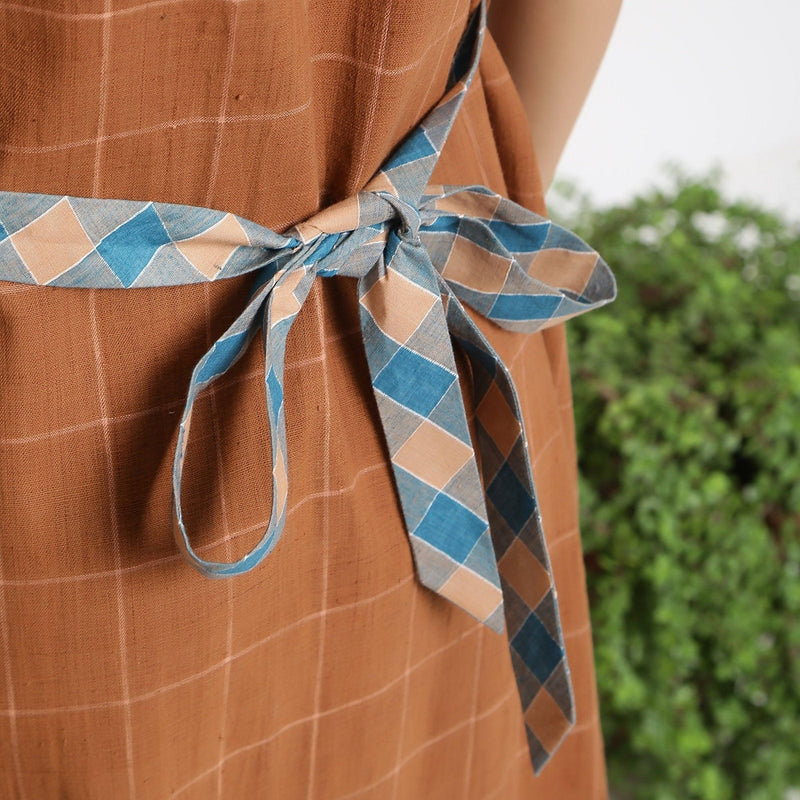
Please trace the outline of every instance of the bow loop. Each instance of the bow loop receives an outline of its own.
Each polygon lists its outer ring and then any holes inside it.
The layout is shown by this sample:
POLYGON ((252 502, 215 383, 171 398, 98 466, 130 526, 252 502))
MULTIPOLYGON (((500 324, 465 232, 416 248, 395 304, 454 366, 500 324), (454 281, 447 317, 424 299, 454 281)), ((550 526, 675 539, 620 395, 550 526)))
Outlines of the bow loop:
MULTIPOLYGON (((261 540, 245 556, 234 562, 217 562, 204 559, 191 547, 183 517, 181 494, 184 462, 188 446, 194 404, 201 393, 224 376, 245 353, 263 321, 272 298, 272 290, 288 274, 289 270, 282 270, 269 278, 254 292, 244 310, 200 360, 194 369, 191 377, 185 405, 179 425, 177 445, 173 463, 173 526, 176 542, 184 557, 199 571, 207 577, 225 577, 248 572, 270 552, 280 535, 283 523, 279 510, 280 493, 273 490, 273 504, 270 523, 261 540)), ((275 446, 273 442, 273 477, 286 467, 285 454, 276 460, 275 446)), ((270 409, 270 396, 268 392, 267 403, 270 409)))
POLYGON ((175 538, 179 548, 190 563, 207 577, 226 577, 245 573, 260 563, 273 549, 284 529, 288 492, 288 468, 283 390, 286 341, 290 330, 308 295, 315 276, 314 259, 329 242, 323 237, 306 246, 295 249, 277 272, 268 268, 260 270, 246 307, 201 359, 193 371, 178 432, 178 439, 173 466, 173 514, 175 538), (217 562, 204 559, 191 547, 183 517, 181 495, 184 462, 187 449, 194 405, 200 394, 225 375, 245 353, 259 329, 262 333, 265 357, 265 397, 271 434, 272 460, 272 505, 269 524, 260 541, 246 554, 234 562, 217 562))
POLYGON ((529 333, 552 325, 611 302, 617 293, 613 274, 598 253, 572 232, 481 186, 465 187, 430 187, 422 203, 422 225, 420 234, 437 270, 448 283, 457 297, 481 314, 504 328, 529 333))

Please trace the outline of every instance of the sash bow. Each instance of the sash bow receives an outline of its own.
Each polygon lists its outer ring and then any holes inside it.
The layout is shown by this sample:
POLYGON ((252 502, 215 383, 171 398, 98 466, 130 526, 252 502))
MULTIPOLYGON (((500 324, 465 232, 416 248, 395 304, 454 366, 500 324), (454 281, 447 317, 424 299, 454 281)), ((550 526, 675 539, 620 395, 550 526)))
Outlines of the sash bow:
POLYGON ((528 334, 612 301, 616 292, 612 273, 597 253, 569 231, 482 186, 433 186, 428 181, 475 72, 485 25, 484 2, 480 2, 455 55, 450 85, 443 99, 396 150, 364 190, 280 234, 229 213, 176 205, 0 192, 0 279, 57 286, 138 287, 208 281, 251 272, 255 281, 245 309, 194 367, 180 424, 173 468, 173 507, 175 541, 187 560, 207 577, 229 577, 253 569, 273 549, 285 525, 289 489, 284 402, 284 367, 287 336, 316 278, 347 276, 357 279, 361 326, 370 374, 418 576, 422 582, 498 632, 506 628, 534 767, 538 773, 574 722, 574 705, 558 611, 519 404, 509 370, 465 310, 465 305, 504 328, 528 334), (235 364, 260 330, 265 351, 265 392, 272 446, 272 505, 270 522, 259 543, 233 563, 204 561, 190 545, 181 507, 183 465, 196 398, 235 364), (470 361, 474 394, 476 442, 470 436, 451 342, 455 341, 470 361), (59 260, 52 257, 54 241, 60 244, 59 260))

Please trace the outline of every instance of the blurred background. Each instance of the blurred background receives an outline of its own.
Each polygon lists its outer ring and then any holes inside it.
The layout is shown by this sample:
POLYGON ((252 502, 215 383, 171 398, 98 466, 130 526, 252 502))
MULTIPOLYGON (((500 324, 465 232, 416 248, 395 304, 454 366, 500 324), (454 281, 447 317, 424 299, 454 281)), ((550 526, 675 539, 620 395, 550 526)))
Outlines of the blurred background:
POLYGON ((673 160, 696 172, 721 165, 726 173, 725 187, 732 195, 745 195, 800 219, 800 4, 792 0, 762 0, 757 4, 740 0, 673 0, 669 3, 623 0, 621 13, 603 63, 559 165, 558 177, 575 179, 600 203, 621 201, 660 178, 660 165, 673 160))
POLYGON ((601 70, 559 166, 548 200, 551 215, 577 232, 599 250, 616 274, 620 295, 613 305, 568 323, 581 477, 581 510, 605 742, 613 797, 622 800, 783 800, 800 797, 800 135, 800 2, 765 0, 757 5, 736 0, 674 0, 670 4, 627 0, 601 70))

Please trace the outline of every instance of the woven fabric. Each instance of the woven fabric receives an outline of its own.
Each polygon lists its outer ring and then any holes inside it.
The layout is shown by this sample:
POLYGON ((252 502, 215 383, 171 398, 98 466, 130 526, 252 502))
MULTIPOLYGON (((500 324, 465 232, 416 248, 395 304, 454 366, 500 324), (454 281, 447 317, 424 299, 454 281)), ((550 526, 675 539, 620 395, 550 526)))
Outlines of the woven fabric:
MULTIPOLYGON (((484 198, 489 197, 491 193, 485 192, 487 193, 483 193, 477 190, 475 190, 471 193, 473 197, 468 197, 466 201, 464 197, 460 198, 462 202, 467 202, 468 199, 471 202, 475 200, 475 198, 481 199, 482 197, 484 198)), ((16 574, 23 577, 19 578, 18 578, 16 583, 14 583, 15 578, 10 579, 14 585, 35 585, 26 578, 24 577, 26 573, 24 572, 17 572, 16 574)), ((477 396, 479 411, 482 404, 480 400, 483 396, 483 395, 480 391, 478 385, 478 381, 476 381, 475 385, 471 388, 473 388, 473 392, 477 392, 477 396)), ((484 210, 483 214, 483 218, 486 220, 492 220, 494 217, 494 210, 493 212, 487 214, 484 210)), ((12 551, 11 556, 11 562, 12 572, 14 571, 15 563, 14 554, 12 551)), ((311 301, 317 302, 314 299, 316 295, 314 294, 316 293, 312 291, 311 295, 309 295, 311 301)), ((385 214, 386 213, 385 209, 386 203, 384 202, 381 204, 385 210, 378 212, 379 214, 381 213, 385 214)), ((382 241, 381 245, 380 246, 385 249, 386 245, 386 241, 382 241)), ((447 303, 447 307, 448 311, 448 313, 451 307, 449 300, 447 303)), ((487 415, 483 418, 488 419, 492 419, 492 415, 487 415)), ((447 202, 447 198, 441 196, 440 200, 447 202)), ((436 192, 436 194, 444 195, 447 192, 436 192)), ((15 445, 12 441, 12 444, 8 446, 18 446, 19 442, 18 441, 15 445)), ((20 567, 19 563, 17 563, 15 568, 19 569, 20 567)), ((401 770, 397 770, 399 771, 395 773, 395 775, 399 774, 403 771, 401 770)), ((30 569, 27 573, 29 578, 31 574, 30 569)), ((476 216, 480 218, 481 214, 476 214, 472 216, 476 216)), ((442 237, 442 233, 440 231, 438 234, 440 238, 442 237)), ((70 290, 68 290, 58 290, 61 292, 66 292, 70 290)), ((195 435, 200 435, 197 433, 197 429, 195 427, 195 435)), ((463 238, 467 240, 468 241, 469 241, 469 237, 468 236, 463 238)), ((96 303, 98 302, 98 301, 96 299, 91 302, 96 303)), ((397 215, 393 215, 393 219, 396 219, 397 215)), ((449 297, 450 295, 445 293, 445 297, 449 297)), ((478 434, 478 441, 480 438, 480 431, 478 434)), ((422 226, 420 230, 424 230, 424 226, 422 226)), ((429 245, 430 248, 433 249, 433 245, 429 245)), ((66 294, 64 297, 64 301, 66 302, 66 294)), ((129 763, 129 775, 130 773, 130 761, 129 763)), ((95 317, 95 324, 97 323, 97 319, 95 317)), ((141 699, 136 701, 140 703, 141 703, 141 699)), ((12 701, 12 708, 14 707, 14 703, 12 701)), ((454 264, 458 264, 458 261, 455 261, 454 264)), ((330 652, 330 647, 328 647, 328 652, 330 652)), ((289 404, 289 408, 291 409, 291 404, 289 404)), ((448 213, 452 213, 452 209, 448 213)), ((433 294, 433 292, 429 292, 429 294, 433 294)), ((473 372, 475 371, 474 368, 474 364, 473 367, 473 372)), ((315 723, 315 727, 317 727, 317 723, 315 723)), ((455 372, 455 370, 453 370, 453 375, 455 372)), ((141 764, 141 760, 139 760, 140 765, 141 764)), ((455 305, 451 306, 455 308, 455 305)), ((147 772, 146 768, 144 772, 147 772)), ((452 327, 450 328, 454 327, 456 326, 450 326, 452 327)), ((205 548, 200 548, 201 550, 205 548)), ((496 205, 496 201, 495 199, 495 203, 496 205)), ((425 204, 421 204, 419 205, 423 205, 425 204)), ((105 252, 109 252, 108 250, 105 252)), ((467 316, 469 315, 465 315, 465 317, 467 316)), ((495 405, 495 409, 496 411, 496 407, 495 405)), ((467 420, 468 422, 471 420, 467 420)), ((15 437, 11 437, 12 439, 15 437)), ((295 446, 295 450, 297 449, 295 446)), ((202 480, 200 483, 202 484, 202 480)), ((12 227, 13 229, 13 226, 9 226, 12 227)), ((214 254, 217 255, 219 254, 214 254)), ((331 273, 332 275, 332 270, 331 273)), ((61 274, 60 272, 59 275, 61 274)))
POLYGON ((528 333, 608 303, 616 294, 612 274, 597 253, 571 233, 482 187, 425 188, 476 70, 485 27, 485 7, 481 3, 453 60, 457 83, 358 195, 297 225, 284 236, 228 214, 190 207, 0 193, 0 271, 0 279, 97 289, 112 286, 143 288, 225 278, 255 270, 258 280, 244 310, 195 367, 180 425, 173 470, 173 499, 178 546, 190 562, 208 577, 229 577, 253 570, 274 547, 285 527, 289 486, 284 404, 286 338, 317 277, 357 277, 365 352, 420 581, 499 633, 507 629, 534 769, 541 770, 574 722, 573 699, 557 604, 516 391, 503 362, 463 310, 462 301, 500 326, 528 333), (264 331, 266 405, 271 425, 273 506, 270 523, 256 547, 234 563, 212 562, 199 557, 189 543, 181 506, 182 470, 196 397, 239 361, 259 329, 264 331), (472 367, 481 457, 479 470, 466 418, 450 335, 464 348, 472 367), (457 72, 466 55, 470 67, 463 76, 457 72))

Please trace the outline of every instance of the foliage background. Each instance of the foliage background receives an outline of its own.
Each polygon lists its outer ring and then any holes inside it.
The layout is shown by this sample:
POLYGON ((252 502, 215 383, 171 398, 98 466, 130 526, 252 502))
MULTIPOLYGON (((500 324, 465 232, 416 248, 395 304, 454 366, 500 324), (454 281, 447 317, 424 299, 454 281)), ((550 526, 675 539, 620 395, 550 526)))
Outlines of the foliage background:
POLYGON ((782 800, 789 786, 800 786, 800 276, 800 235, 797 228, 768 211, 721 197, 718 176, 692 178, 676 173, 670 187, 640 195, 624 206, 596 210, 571 189, 561 186, 552 213, 598 249, 615 272, 620 292, 614 304, 568 323, 581 477, 581 511, 600 697, 610 779, 616 797, 652 800, 782 800))

